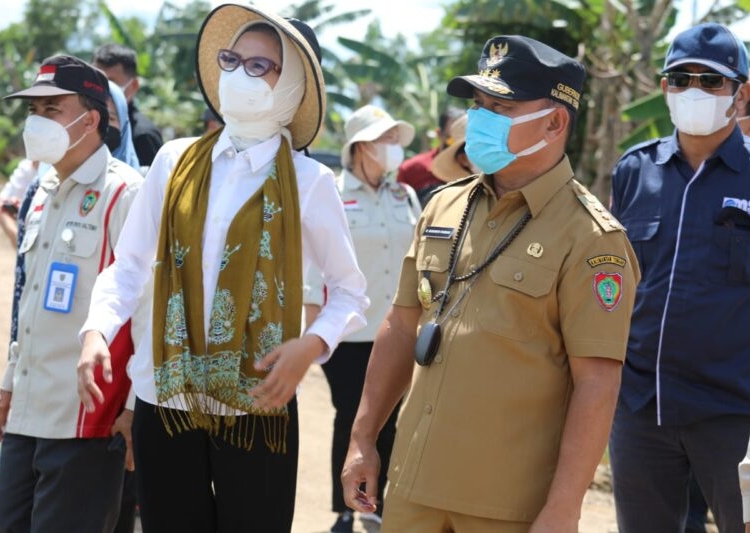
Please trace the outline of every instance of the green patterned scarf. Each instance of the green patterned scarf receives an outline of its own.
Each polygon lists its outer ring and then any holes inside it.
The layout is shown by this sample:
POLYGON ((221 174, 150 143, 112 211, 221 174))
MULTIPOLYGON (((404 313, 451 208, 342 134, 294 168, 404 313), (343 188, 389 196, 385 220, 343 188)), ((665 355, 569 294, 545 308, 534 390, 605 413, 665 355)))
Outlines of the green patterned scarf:
POLYGON ((273 451, 284 452, 288 416, 286 408, 270 412, 257 408, 247 392, 262 382, 267 372, 256 370, 253 365, 281 343, 300 334, 302 299, 301 233, 297 184, 288 141, 284 138, 271 171, 261 188, 242 206, 229 227, 212 307, 207 339, 204 330, 202 242, 210 186, 212 150, 220 130, 203 137, 187 149, 172 171, 165 195, 155 270, 153 322, 153 351, 157 400, 163 408, 161 412, 168 432, 200 428, 216 436, 221 431, 234 445, 252 448, 257 421, 262 424, 266 444, 273 451), (239 418, 210 414, 220 411, 220 403, 254 416, 239 418))

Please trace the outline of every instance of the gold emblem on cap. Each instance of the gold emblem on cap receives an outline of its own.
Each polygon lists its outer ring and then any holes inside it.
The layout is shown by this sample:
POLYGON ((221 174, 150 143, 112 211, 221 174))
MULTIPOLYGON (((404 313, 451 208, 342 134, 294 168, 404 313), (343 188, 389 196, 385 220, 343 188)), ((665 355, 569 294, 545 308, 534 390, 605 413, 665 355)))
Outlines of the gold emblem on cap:
POLYGON ((543 246, 537 242, 533 242, 528 245, 527 250, 527 254, 535 258, 540 258, 543 254, 543 246))
POLYGON ((422 306, 425 310, 429 308, 431 304, 432 300, 432 293, 431 286, 429 281, 426 277, 422 277, 419 283, 417 291, 418 298, 422 306))
POLYGON ((503 45, 497 45, 493 42, 490 46, 488 61, 488 64, 494 64, 500 61, 507 55, 508 51, 508 44, 507 42, 503 45))

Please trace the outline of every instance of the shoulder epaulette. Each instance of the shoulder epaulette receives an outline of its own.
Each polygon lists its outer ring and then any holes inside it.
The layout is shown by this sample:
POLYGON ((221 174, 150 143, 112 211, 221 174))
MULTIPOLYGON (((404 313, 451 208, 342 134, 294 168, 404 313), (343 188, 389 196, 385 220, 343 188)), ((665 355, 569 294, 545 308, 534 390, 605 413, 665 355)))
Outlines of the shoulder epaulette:
POLYGON ((593 218, 605 232, 624 231, 624 227, 620 223, 599 200, 596 196, 595 196, 584 186, 575 180, 572 180, 573 189, 578 199, 593 218))
POLYGON ((474 174, 468 176, 451 181, 436 187, 433 191, 433 194, 447 188, 461 185, 465 185, 474 180, 478 175, 474 174))

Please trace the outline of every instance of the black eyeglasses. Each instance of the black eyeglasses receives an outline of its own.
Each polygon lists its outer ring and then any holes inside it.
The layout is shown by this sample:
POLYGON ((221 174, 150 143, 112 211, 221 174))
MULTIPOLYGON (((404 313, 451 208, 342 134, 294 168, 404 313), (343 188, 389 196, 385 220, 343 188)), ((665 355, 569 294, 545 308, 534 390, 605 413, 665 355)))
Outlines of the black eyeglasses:
POLYGON ((676 72, 668 72, 666 76, 669 87, 678 88, 685 88, 689 87, 692 78, 697 78, 700 89, 713 90, 719 90, 723 88, 725 83, 726 78, 720 74, 714 73, 698 73, 676 72))
POLYGON ((223 71, 231 72, 235 70, 242 64, 247 75, 253 77, 260 77, 272 70, 278 73, 281 73, 281 67, 271 60, 264 57, 255 57, 243 58, 234 51, 226 49, 220 49, 217 56, 218 65, 223 71))

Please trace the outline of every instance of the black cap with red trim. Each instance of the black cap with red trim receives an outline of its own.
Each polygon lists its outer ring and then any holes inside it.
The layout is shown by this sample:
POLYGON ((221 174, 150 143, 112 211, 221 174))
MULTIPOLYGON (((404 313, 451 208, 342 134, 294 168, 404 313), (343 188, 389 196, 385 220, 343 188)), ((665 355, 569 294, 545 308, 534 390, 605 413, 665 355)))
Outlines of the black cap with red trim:
POLYGON ((58 55, 47 58, 42 62, 34 83, 30 88, 8 95, 4 99, 19 98, 29 98, 53 96, 67 94, 80 94, 88 96, 100 102, 106 107, 109 94, 109 89, 107 77, 104 73, 77 57, 65 55, 58 55))

